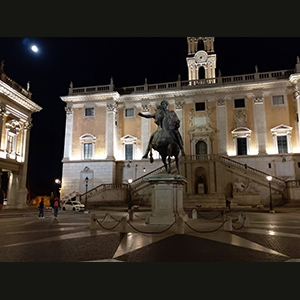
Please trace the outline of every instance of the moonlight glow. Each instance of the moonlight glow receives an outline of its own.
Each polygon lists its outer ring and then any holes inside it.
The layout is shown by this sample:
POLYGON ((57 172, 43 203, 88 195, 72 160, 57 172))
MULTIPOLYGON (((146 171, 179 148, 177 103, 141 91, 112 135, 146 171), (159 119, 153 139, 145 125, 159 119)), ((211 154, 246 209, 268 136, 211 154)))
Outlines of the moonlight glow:
POLYGON ((35 45, 34 44, 31 48, 32 51, 36 53, 37 51, 38 53, 38 47, 35 45))

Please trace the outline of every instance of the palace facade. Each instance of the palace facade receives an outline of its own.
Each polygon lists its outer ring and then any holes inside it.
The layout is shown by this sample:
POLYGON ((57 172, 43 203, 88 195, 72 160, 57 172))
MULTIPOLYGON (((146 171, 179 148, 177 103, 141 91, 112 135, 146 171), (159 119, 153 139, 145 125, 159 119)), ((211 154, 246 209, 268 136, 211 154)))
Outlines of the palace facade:
POLYGON ((5 194, 7 201, 7 208, 22 208, 27 207, 27 189, 26 184, 28 160, 29 146, 30 130, 32 126, 32 114, 43 109, 31 100, 32 93, 29 90, 29 82, 26 89, 22 87, 10 78, 4 72, 4 65, 2 60, 0 71, 0 160, 1 186, 5 194))
POLYGON ((186 156, 180 158, 180 174, 186 177, 188 182, 184 191, 184 206, 216 207, 225 205, 225 197, 231 198, 233 205, 267 205, 270 200, 270 187, 274 204, 299 201, 300 159, 300 126, 299 122, 300 98, 300 62, 298 57, 294 69, 265 72, 224 77, 216 73, 216 65, 217 55, 214 50, 214 37, 187 37, 187 63, 188 81, 183 81, 179 78, 174 82, 150 84, 120 88, 115 87, 112 80, 107 86, 74 87, 71 82, 68 95, 60 97, 66 104, 66 117, 61 198, 65 199, 79 195, 90 202, 101 204, 126 201, 126 190, 129 180, 134 202, 149 204, 150 198, 149 186, 143 180, 149 173, 164 172, 163 165, 156 152, 154 164, 142 158, 147 146, 150 135, 157 129, 153 120, 139 117, 139 112, 152 114, 159 103, 163 100, 169 101, 169 109, 174 110, 181 122, 180 131, 184 141, 186 156), (273 177, 271 183, 266 179, 269 174, 273 177))

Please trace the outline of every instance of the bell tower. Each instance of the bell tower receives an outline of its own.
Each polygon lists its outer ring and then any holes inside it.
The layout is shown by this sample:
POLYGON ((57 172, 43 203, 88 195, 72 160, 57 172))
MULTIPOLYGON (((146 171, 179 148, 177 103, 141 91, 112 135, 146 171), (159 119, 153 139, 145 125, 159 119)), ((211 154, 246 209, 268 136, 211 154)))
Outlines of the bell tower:
POLYGON ((214 52, 214 37, 187 37, 188 47, 188 56, 187 58, 188 74, 190 85, 194 85, 206 83, 215 83, 216 56, 214 52), (202 67, 204 70, 204 78, 199 78, 199 71, 202 67))

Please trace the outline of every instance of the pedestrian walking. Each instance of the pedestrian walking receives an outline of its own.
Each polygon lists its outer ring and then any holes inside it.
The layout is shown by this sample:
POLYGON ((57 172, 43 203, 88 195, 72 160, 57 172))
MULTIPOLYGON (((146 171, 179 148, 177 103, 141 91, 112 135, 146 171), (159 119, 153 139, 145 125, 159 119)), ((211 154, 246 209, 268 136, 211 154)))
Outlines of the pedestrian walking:
POLYGON ((231 206, 231 202, 226 196, 226 209, 229 213, 231 211, 230 204, 231 206))
POLYGON ((2 209, 4 204, 4 200, 5 198, 4 193, 2 187, 0 187, 0 212, 2 209))
POLYGON ((60 206, 60 202, 57 196, 54 200, 53 206, 54 210, 54 216, 56 220, 58 216, 58 211, 60 206))
POLYGON ((44 218, 44 198, 42 197, 40 202, 39 205, 39 219, 44 218))

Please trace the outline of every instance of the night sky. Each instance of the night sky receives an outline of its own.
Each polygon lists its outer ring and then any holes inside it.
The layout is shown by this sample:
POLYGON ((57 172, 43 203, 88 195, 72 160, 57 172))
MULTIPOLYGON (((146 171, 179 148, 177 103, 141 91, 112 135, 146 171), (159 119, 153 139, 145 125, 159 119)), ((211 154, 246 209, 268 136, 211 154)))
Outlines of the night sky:
MULTIPOLYGON (((188 50, 186 37, 68 37, 0 37, 0 61, 4 60, 4 70, 7 75, 25 88, 30 80, 30 90, 32 94, 32 100, 43 108, 40 112, 33 114, 29 153, 28 184, 32 197, 39 195, 48 195, 59 187, 53 182, 57 178, 61 178, 64 142, 65 120, 65 103, 59 98, 68 94, 68 88, 72 80, 74 87, 101 85, 108 85, 112 76, 116 87, 143 85, 147 76, 148 84, 175 81, 180 73, 182 81, 188 79, 186 60, 188 50), (36 54, 30 48, 32 44, 36 44, 39 50, 36 54)), ((220 68, 222 76, 254 73, 256 64, 259 72, 293 69, 296 63, 296 57, 300 55, 300 37, 257 37, 215 37, 215 52, 217 56, 217 73, 220 68)))

